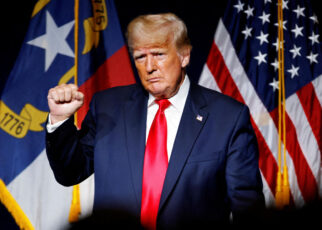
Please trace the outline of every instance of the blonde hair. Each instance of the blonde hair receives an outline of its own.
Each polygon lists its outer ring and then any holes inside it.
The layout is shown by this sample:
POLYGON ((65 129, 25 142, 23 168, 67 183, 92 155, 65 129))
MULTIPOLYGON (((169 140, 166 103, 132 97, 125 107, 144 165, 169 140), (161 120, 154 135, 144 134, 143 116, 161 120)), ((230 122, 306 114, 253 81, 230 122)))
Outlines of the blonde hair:
POLYGON ((190 39, 188 37, 187 29, 185 24, 179 17, 172 13, 163 13, 161 14, 153 14, 143 15, 139 16, 131 21, 128 26, 126 34, 130 51, 131 53, 135 47, 145 45, 143 46, 163 45, 169 42, 174 42, 179 52, 183 48, 189 48, 189 52, 191 49, 190 39))

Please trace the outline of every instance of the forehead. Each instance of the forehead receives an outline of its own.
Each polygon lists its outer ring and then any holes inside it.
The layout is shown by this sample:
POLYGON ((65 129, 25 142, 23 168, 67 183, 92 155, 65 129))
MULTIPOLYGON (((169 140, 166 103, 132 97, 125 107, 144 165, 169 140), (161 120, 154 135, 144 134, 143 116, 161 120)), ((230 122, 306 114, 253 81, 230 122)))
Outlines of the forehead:
POLYGON ((176 50, 176 48, 171 42, 170 44, 166 43, 167 44, 148 44, 140 46, 135 46, 133 49, 133 54, 148 53, 161 52, 165 52, 171 50, 176 50))

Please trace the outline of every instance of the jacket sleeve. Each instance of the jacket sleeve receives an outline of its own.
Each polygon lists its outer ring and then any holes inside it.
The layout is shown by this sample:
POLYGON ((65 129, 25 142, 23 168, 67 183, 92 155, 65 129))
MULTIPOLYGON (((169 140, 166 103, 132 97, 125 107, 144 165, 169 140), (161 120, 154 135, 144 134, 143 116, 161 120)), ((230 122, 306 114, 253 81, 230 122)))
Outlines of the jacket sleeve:
POLYGON ((87 114, 82 124, 81 130, 77 130, 74 124, 74 120, 73 116, 56 129, 53 133, 46 132, 46 150, 48 159, 57 181, 64 186, 69 186, 77 184, 81 182, 91 175, 94 171, 93 162, 93 156, 95 133, 95 122, 93 118, 92 109, 87 114))
POLYGON ((244 106, 241 111, 236 120, 229 144, 226 169, 226 176, 228 196, 230 199, 233 216, 233 220, 236 222, 243 222, 245 223, 256 216, 259 216, 265 205, 264 198, 262 191, 262 182, 258 164, 259 156, 257 140, 250 121, 250 117, 248 107, 244 106))

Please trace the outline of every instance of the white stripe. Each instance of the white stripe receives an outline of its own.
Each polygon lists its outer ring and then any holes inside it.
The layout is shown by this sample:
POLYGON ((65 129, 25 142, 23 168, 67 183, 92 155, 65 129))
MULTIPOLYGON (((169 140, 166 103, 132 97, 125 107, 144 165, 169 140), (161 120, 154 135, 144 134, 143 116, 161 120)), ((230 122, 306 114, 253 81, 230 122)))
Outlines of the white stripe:
POLYGON ((40 230, 50 230, 65 229, 69 226, 68 219, 72 195, 72 187, 65 187, 57 183, 50 168, 45 151, 44 149, 39 156, 21 173, 7 186, 10 192, 28 217, 35 229, 40 230))
POLYGON ((320 76, 313 80, 312 83, 313 86, 317 97, 320 103, 320 104, 322 108, 322 75, 320 75, 320 76))
MULTIPOLYGON (((278 157, 278 153, 277 149, 278 145, 277 141, 278 134, 277 130, 273 121, 265 107, 262 103, 257 94, 253 86, 250 82, 245 72, 233 47, 229 34, 226 29, 221 19, 220 19, 215 36, 215 41, 221 53, 230 72, 232 77, 242 96, 247 105, 249 106, 251 114, 260 131, 265 139, 276 161, 278 157)), ((293 181, 297 181, 292 179, 292 183, 290 186, 292 194, 296 194, 298 190, 298 185, 293 181)), ((293 163, 290 160, 289 165, 289 174, 296 175, 295 172, 293 163)), ((299 204, 303 203, 303 196, 298 196, 294 203, 299 204)))
POLYGON ((266 207, 271 208, 271 207, 275 207, 275 198, 271 190, 268 185, 266 180, 264 176, 261 171, 261 175, 263 179, 262 182, 263 180, 263 192, 265 200, 266 207))
POLYGON ((93 210, 94 196, 95 191, 94 184, 94 174, 81 183, 80 184, 80 196, 81 208, 81 212, 80 219, 86 218, 87 217, 91 215, 93 210))
MULTIPOLYGON (((315 79, 311 82, 314 88, 317 98, 320 103, 320 104, 322 108, 322 75, 321 75, 315 79)), ((319 190, 319 195, 321 199, 322 197, 322 162, 321 162, 319 171, 319 175, 317 179, 319 190)))
POLYGON ((221 92, 221 91, 216 82, 215 79, 209 69, 206 63, 203 68, 203 70, 199 79, 199 85, 203 86, 207 88, 215 90, 219 92, 221 92))
MULTIPOLYGON (((7 186, 8 189, 20 206, 36 230, 52 230, 67 229, 71 226, 68 221, 69 214, 72 197, 72 187, 64 187, 56 182, 48 161, 45 150, 43 150, 37 158, 7 186)), ((94 193, 93 182, 93 175, 80 184, 81 206, 81 218, 85 217, 91 214, 92 210, 94 193)))
POLYGON ((296 133, 298 140, 300 146, 304 156, 316 180, 319 178, 321 159, 320 153, 317 141, 313 133, 310 125, 305 114, 297 94, 292 94, 286 101, 286 110, 292 122, 296 128, 296 133))

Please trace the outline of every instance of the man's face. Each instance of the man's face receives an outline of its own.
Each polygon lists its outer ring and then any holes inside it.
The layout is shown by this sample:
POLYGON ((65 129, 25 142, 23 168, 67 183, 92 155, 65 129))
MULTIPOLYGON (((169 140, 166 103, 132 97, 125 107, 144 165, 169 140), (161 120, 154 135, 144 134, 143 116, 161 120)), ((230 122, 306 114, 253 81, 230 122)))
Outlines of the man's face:
POLYGON ((183 81, 185 72, 184 68, 189 62, 190 56, 190 52, 186 52, 186 54, 179 54, 174 44, 173 45, 171 41, 169 44, 153 46, 142 47, 138 47, 134 48, 133 52, 133 56, 138 73, 142 83, 145 89, 158 99, 165 98, 169 98, 176 94, 180 86, 183 81))

